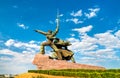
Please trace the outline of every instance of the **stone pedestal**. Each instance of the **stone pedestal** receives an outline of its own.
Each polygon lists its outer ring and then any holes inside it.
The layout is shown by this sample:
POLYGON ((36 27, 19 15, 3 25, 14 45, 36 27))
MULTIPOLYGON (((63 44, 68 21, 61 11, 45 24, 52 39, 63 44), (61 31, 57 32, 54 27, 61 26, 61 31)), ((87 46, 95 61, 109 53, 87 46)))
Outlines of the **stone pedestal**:
POLYGON ((65 61, 66 60, 57 60, 49 59, 49 56, 40 54, 36 54, 33 61, 33 64, 37 66, 38 69, 43 70, 50 70, 54 69, 58 70, 63 69, 87 69, 100 70, 105 70, 105 68, 103 67, 89 65, 83 64, 74 63, 65 61))

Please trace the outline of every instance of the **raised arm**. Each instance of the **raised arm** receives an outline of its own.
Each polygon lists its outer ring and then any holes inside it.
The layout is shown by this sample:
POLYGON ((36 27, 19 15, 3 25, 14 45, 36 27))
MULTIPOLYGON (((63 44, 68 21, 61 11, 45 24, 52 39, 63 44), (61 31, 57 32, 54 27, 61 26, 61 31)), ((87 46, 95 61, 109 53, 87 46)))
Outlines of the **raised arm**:
POLYGON ((59 15, 58 13, 56 21, 57 25, 56 29, 53 33, 53 37, 54 36, 58 33, 59 29, 59 21, 60 23, 59 19, 59 15))
POLYGON ((47 33, 40 30, 34 30, 34 31, 44 35, 48 34, 47 33))
POLYGON ((59 26, 57 26, 55 31, 53 32, 53 36, 54 36, 58 33, 59 29, 59 26))

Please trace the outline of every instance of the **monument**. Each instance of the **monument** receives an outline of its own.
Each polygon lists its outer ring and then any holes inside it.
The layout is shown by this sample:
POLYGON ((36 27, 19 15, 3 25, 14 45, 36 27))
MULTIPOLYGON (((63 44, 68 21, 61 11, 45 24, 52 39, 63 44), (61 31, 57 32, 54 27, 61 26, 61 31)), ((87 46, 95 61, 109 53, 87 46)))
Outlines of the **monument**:
POLYGON ((37 66, 38 69, 44 70, 59 69, 106 69, 103 67, 89 65, 81 64, 76 63, 74 57, 73 58, 74 53, 70 50, 67 47, 71 45, 73 45, 68 41, 61 40, 61 39, 56 37, 56 36, 59 31, 59 13, 57 13, 57 17, 56 22, 57 23, 56 30, 54 31, 48 30, 48 32, 46 32, 39 30, 35 30, 35 32, 42 34, 47 38, 47 41, 42 43, 41 43, 40 47, 40 51, 39 54, 36 54, 33 61, 33 64, 37 66), (45 46, 49 46, 53 49, 52 53, 53 52, 52 56, 45 55, 45 46), (69 61, 71 60, 71 62, 67 62, 69 61))

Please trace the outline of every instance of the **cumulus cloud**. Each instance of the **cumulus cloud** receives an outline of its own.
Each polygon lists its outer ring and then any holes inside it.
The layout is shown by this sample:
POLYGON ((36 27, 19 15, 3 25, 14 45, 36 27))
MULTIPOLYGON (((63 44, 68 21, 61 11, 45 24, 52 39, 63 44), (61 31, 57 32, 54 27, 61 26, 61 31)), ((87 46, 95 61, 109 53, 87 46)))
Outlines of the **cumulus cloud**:
POLYGON ((6 41, 5 45, 8 46, 10 46, 14 44, 14 40, 12 39, 8 39, 10 40, 6 41))
POLYGON ((19 41, 12 39, 10 39, 6 41, 5 44, 5 45, 9 47, 9 49, 4 49, 0 50, 0 54, 10 55, 14 58, 16 58, 13 60, 17 61, 22 62, 27 62, 28 63, 29 62, 30 64, 30 61, 33 57, 34 54, 39 51, 39 42, 37 42, 32 40, 26 43, 24 42, 19 41), (16 51, 12 50, 11 48, 15 48, 19 50, 16 51), (20 49, 20 53, 19 51, 20 49))
POLYGON ((96 9, 91 8, 87 10, 91 11, 88 13, 84 13, 87 18, 89 19, 93 17, 98 16, 96 15, 100 10, 100 8, 94 8, 96 9))
POLYGON ((0 73, 4 73, 5 72, 10 74, 11 73, 18 73, 27 72, 27 70, 31 69, 32 68, 36 69, 35 68, 32 64, 32 59, 33 61, 34 56, 38 51, 39 53, 39 43, 41 43, 33 40, 32 40, 28 42, 22 42, 17 40, 11 39, 10 39, 5 42, 4 43, 6 47, 6 48, 4 47, 0 49, 0 71, 1 69, 0 73), (17 69, 17 72, 16 71, 17 69))
POLYGON ((119 38, 120 40, 120 30, 118 30, 115 34, 115 36, 119 38))
POLYGON ((76 12, 73 11, 69 14, 74 17, 76 17, 74 18, 66 19, 66 22, 72 22, 76 24, 79 24, 84 22, 78 19, 80 18, 76 18, 81 16, 82 16, 82 10, 80 10, 76 12))
POLYGON ((105 60, 103 59, 99 60, 99 59, 93 57, 85 56, 86 57, 81 57, 80 60, 81 63, 86 63, 90 65, 98 65, 99 66, 98 62, 99 63, 101 63, 105 60))
POLYGON ((60 18, 61 17, 65 14, 59 14, 60 18))
POLYGON ((18 48, 33 48, 37 50, 39 49, 39 47, 36 43, 35 45, 35 41, 31 40, 31 41, 27 43, 19 41, 12 39, 10 39, 6 41, 5 44, 6 46, 11 47, 12 46, 18 48))
POLYGON ((84 10, 84 13, 82 9, 81 11, 81 9, 77 11, 78 12, 72 11, 70 14, 71 18, 67 19, 66 18, 66 22, 74 22, 76 24, 84 23, 84 21, 88 18, 89 19, 94 17, 98 15, 97 14, 100 10, 100 8, 89 8, 88 11, 90 12, 85 12, 84 10), (84 17, 84 18, 83 19, 83 17, 84 17))
POLYGON ((74 34, 69 34, 73 37, 76 35, 74 34))
POLYGON ((24 24, 20 23, 17 23, 18 27, 22 28, 23 29, 28 29, 29 27, 24 24))
POLYGON ((5 56, 1 56, 0 59, 0 69, 1 69, 0 73, 4 73, 5 72, 9 74, 13 73, 21 73, 27 71, 29 68, 29 66, 33 66, 31 64, 34 57, 35 53, 29 52, 31 53, 21 53, 14 51, 13 51, 9 49, 1 49, 0 52, 0 56, 1 54, 5 56), (16 71, 17 69, 17 72, 16 71))
POLYGON ((72 21, 73 22, 76 24, 79 24, 84 22, 82 21, 77 18, 72 18, 70 19, 66 19, 66 22, 72 21))
POLYGON ((80 34, 83 33, 89 32, 93 27, 92 25, 89 25, 85 27, 72 29, 74 31, 76 31, 80 33, 80 34))
POLYGON ((105 65, 103 66, 107 66, 105 64, 107 63, 105 63, 106 61, 109 65, 111 62, 112 61, 120 61, 120 57, 117 55, 119 51, 120 47, 120 41, 119 34, 120 30, 119 30, 114 33, 110 33, 112 32, 107 31, 103 33, 98 33, 93 35, 95 36, 92 36, 92 37, 87 34, 88 33, 89 33, 91 29, 92 31, 93 26, 90 25, 85 27, 72 29, 72 31, 77 31, 79 34, 79 38, 76 38, 75 36, 71 38, 67 38, 67 40, 71 42, 72 44, 73 45, 69 46, 69 49, 73 50, 73 53, 74 51, 76 55, 76 53, 78 54, 74 57, 78 57, 79 55, 79 58, 77 58, 80 63, 92 64, 97 65, 101 65, 101 63, 105 65), (83 34, 84 32, 84 36, 83 34))
MULTIPOLYGON (((13 62, 17 64, 24 63, 24 64, 31 63, 33 58, 35 54, 36 53, 30 52, 23 53, 25 52, 20 53, 9 49, 1 49, 0 52, 0 54, 5 54, 3 55, 7 57, 3 57, 1 58, 8 59, 7 63, 8 62, 13 62), (9 57, 10 56, 12 57, 9 57)), ((3 61, 4 63, 4 60, 0 60, 3 61)))
MULTIPOLYGON (((99 40, 98 43, 101 44, 101 45, 106 47, 107 48, 120 48, 119 45, 120 47, 120 40, 117 35, 116 37, 115 35, 110 33, 111 32, 106 32, 104 33, 96 34, 94 35, 96 39, 97 38, 99 40)), ((115 34, 118 32, 119 32, 118 30, 115 34)))
POLYGON ((70 13, 70 15, 75 17, 80 16, 82 16, 82 10, 80 10, 76 12, 72 11, 72 13, 70 13))

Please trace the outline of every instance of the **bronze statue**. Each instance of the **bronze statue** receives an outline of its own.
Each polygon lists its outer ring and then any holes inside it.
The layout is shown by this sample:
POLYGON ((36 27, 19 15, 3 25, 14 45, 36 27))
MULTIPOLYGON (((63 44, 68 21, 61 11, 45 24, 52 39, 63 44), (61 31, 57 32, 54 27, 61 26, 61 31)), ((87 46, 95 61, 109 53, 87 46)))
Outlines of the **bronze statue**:
MULTIPOLYGON (((71 60, 74 64, 75 62, 75 61, 73 57, 74 53, 66 47, 71 45, 70 42, 61 40, 62 39, 56 38, 55 38, 53 42, 56 47, 60 50, 62 56, 62 60, 71 60)), ((58 58, 56 52, 52 51, 54 52, 51 58, 53 58, 57 59, 58 58)), ((53 49, 54 51, 54 48, 53 49)))
MULTIPOLYGON (((50 29, 48 32, 44 32, 40 30, 34 30, 37 32, 42 34, 46 36, 47 40, 47 42, 44 42, 42 43, 40 48, 41 52, 39 53, 44 54, 45 53, 44 48, 44 46, 50 46, 52 43, 59 29, 59 26, 57 26, 56 31, 52 32, 50 29)), ((55 50, 56 50, 56 49, 55 48, 55 50)))
POLYGON ((55 37, 59 30, 59 19, 57 19, 57 26, 55 31, 54 32, 50 30, 47 32, 46 32, 39 30, 35 30, 35 32, 37 32, 46 36, 47 40, 47 41, 42 43, 40 47, 40 52, 41 54, 45 54, 44 46, 45 47, 46 46, 50 46, 53 50, 54 54, 53 52, 53 57, 49 57, 51 58, 55 59, 53 58, 60 60, 70 60, 75 63, 75 61, 73 57, 74 53, 73 55, 73 52, 67 49, 67 46, 71 45, 70 42, 61 40, 60 39, 55 37))

